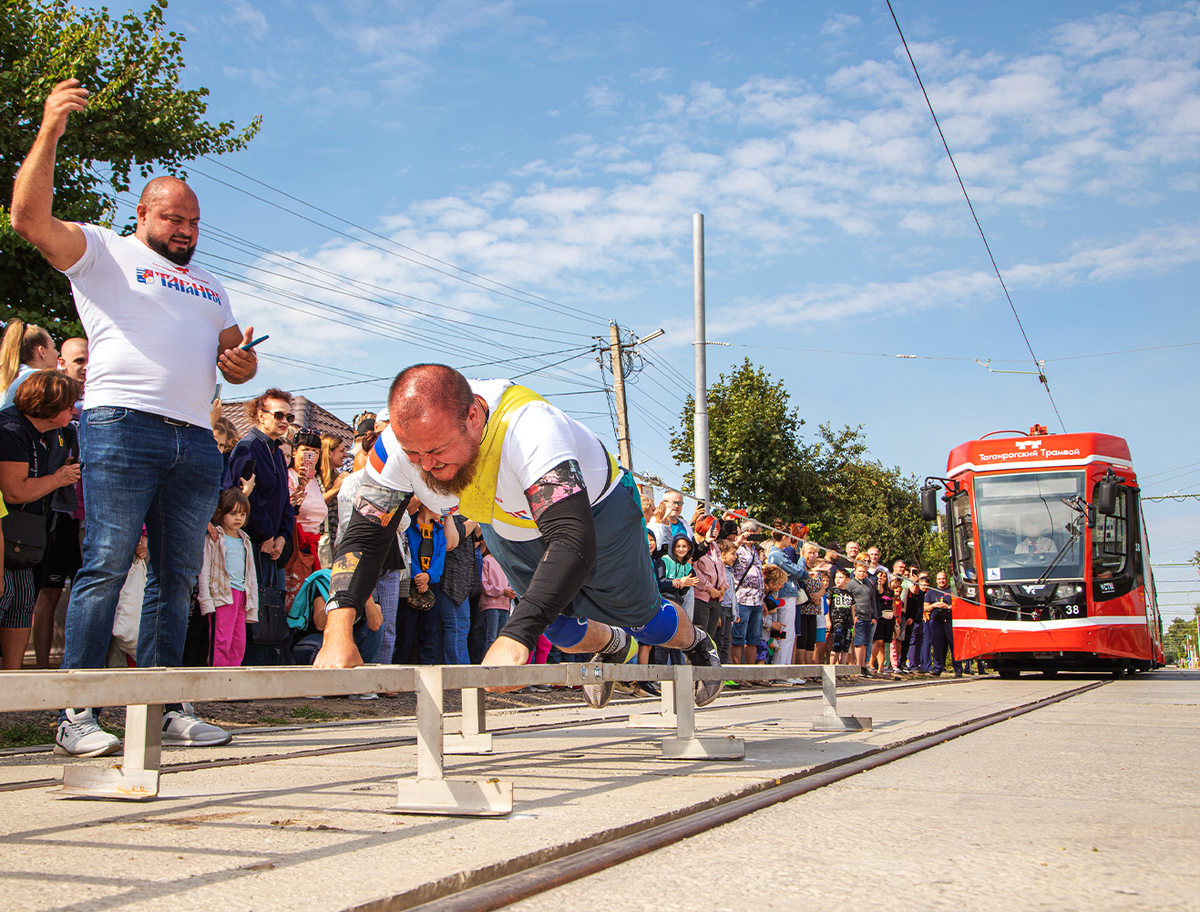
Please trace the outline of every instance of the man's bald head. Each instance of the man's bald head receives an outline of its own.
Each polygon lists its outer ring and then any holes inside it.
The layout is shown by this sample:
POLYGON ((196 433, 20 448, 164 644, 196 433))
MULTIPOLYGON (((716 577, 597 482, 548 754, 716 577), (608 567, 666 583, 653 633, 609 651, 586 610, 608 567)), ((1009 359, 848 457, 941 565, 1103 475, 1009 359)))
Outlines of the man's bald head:
POLYGON ((145 185, 139 198, 139 205, 149 206, 161 200, 177 195, 182 195, 198 205, 198 198, 192 189, 182 180, 176 177, 167 175, 154 178, 145 185))
POLYGON ((60 347, 60 353, 57 366, 82 385, 86 382, 86 376, 88 360, 88 348, 86 339, 76 337, 65 340, 60 347))
POLYGON ((438 364, 418 364, 401 371, 391 385, 388 398, 388 414, 393 427, 419 423, 435 412, 444 415, 461 426, 465 423, 469 411, 476 400, 468 381, 463 375, 449 366, 438 364))

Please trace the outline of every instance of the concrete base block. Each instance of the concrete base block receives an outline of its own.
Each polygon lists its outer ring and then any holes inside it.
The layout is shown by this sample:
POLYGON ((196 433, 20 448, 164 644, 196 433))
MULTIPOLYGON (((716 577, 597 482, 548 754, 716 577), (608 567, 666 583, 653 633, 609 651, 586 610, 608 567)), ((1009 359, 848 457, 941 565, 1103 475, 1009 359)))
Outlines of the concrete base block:
POLYGON ((655 713, 630 714, 627 725, 631 728, 667 729, 673 730, 677 728, 678 722, 677 716, 673 714, 655 713))
POLYGON ((724 737, 696 738, 663 738, 661 759, 740 760, 745 757, 744 742, 732 736, 724 737))
POLYGON ((868 732, 872 730, 872 719, 868 717, 840 716, 822 715, 813 718, 812 730, 818 732, 840 732, 863 731, 868 732))
POLYGON ((100 768, 91 766, 71 765, 64 768, 63 786, 59 793, 63 797, 75 797, 128 800, 148 800, 158 796, 159 774, 157 770, 132 769, 128 770, 121 767, 100 768))
POLYGON ((503 816, 511 813, 513 808, 512 784, 493 779, 484 780, 412 779, 399 779, 396 809, 397 813, 457 816, 503 816))
POLYGON ((454 733, 444 735, 443 742, 443 754, 465 755, 486 754, 491 754, 493 750, 492 733, 488 732, 469 734, 454 733))

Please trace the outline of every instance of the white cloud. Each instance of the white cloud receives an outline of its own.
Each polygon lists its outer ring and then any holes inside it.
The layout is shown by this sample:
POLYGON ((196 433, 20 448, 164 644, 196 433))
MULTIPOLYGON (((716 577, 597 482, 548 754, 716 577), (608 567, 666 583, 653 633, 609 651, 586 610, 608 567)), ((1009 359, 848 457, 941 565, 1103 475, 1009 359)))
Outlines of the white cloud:
POLYGON ((586 104, 593 109, 602 113, 613 113, 618 106, 624 101, 625 96, 623 92, 606 84, 598 84, 590 87, 586 90, 584 98, 586 104))
POLYGON ((222 23, 227 29, 236 31, 255 39, 261 39, 271 30, 265 15, 258 9, 245 0, 227 0, 228 12, 221 17, 222 23))
POLYGON ((670 78, 672 71, 670 68, 659 66, 645 67, 631 74, 631 78, 643 84, 648 84, 665 80, 670 78))
POLYGON ((861 24, 861 19, 857 16, 841 13, 832 16, 821 26, 821 34, 830 34, 840 36, 850 29, 856 27, 861 24))

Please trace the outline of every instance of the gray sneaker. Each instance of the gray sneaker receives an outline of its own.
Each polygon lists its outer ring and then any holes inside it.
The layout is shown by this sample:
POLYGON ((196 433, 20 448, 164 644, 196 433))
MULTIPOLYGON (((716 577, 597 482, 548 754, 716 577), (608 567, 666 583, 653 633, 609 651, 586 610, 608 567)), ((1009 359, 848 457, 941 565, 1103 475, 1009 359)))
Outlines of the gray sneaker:
POLYGON ((78 757, 97 757, 117 753, 121 748, 121 740, 101 729, 95 719, 93 712, 90 708, 81 710, 65 709, 65 718, 60 722, 56 731, 54 753, 78 757))
MULTIPOLYGON (((582 689, 584 698, 588 705, 594 708, 603 708, 610 700, 615 687, 615 682, 609 681, 596 684, 583 684, 582 689)), ((611 654, 594 654, 588 661, 599 661, 605 663, 624 664, 637 653, 637 642, 629 636, 626 650, 611 654)))
POLYGON ((216 726, 203 722, 195 716, 192 704, 184 703, 181 711, 171 711, 164 714, 163 720, 162 743, 183 746, 217 746, 229 743, 232 739, 232 735, 216 726))
MULTIPOLYGON (((697 631, 703 635, 700 642, 691 649, 685 652, 685 656, 689 664, 698 668, 720 668, 721 664, 718 651, 711 636, 701 628, 697 627, 697 631)), ((720 694, 725 683, 721 680, 713 681, 695 681, 695 702, 697 706, 705 706, 713 702, 720 694)))

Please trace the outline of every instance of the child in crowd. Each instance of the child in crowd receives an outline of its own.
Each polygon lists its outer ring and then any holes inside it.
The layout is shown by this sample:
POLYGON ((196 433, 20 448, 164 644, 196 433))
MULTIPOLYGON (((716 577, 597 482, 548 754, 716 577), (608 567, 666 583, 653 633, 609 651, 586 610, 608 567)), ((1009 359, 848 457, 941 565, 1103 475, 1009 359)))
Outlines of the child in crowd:
POLYGON ((717 543, 725 577, 725 590, 721 598, 721 618, 717 641, 720 659, 723 665, 730 664, 735 590, 732 568, 737 556, 737 545, 732 541, 724 538, 717 543))
POLYGON ((694 588, 699 581, 693 570, 691 561, 694 549, 694 545, 686 534, 680 533, 674 536, 670 547, 655 564, 660 591, 669 601, 683 608, 689 618, 693 617, 694 588))
POLYGON ((831 643, 831 651, 834 657, 834 664, 849 664, 853 653, 852 638, 854 622, 853 595, 845 588, 850 576, 846 569, 838 567, 834 573, 834 585, 828 590, 829 608, 829 629, 828 637, 831 643))
POLYGON ((765 594, 763 615, 762 636, 755 664, 764 664, 769 661, 773 651, 786 636, 786 631, 779 618, 779 607, 781 603, 779 592, 787 581, 787 572, 773 564, 767 564, 763 569, 765 594))
POLYGON ((483 615, 485 630, 484 655, 492 645, 507 622, 516 593, 509 585, 507 578, 498 561, 490 553, 485 542, 480 547, 483 555, 482 570, 482 593, 479 606, 483 615))
POLYGON ((249 499, 240 488, 230 488, 221 492, 212 523, 219 531, 216 542, 206 535, 198 584, 198 599, 202 615, 209 616, 209 664, 215 667, 232 667, 241 665, 245 652, 247 623, 255 623, 258 619, 258 587, 254 549, 249 538, 242 529, 249 516, 249 499))

